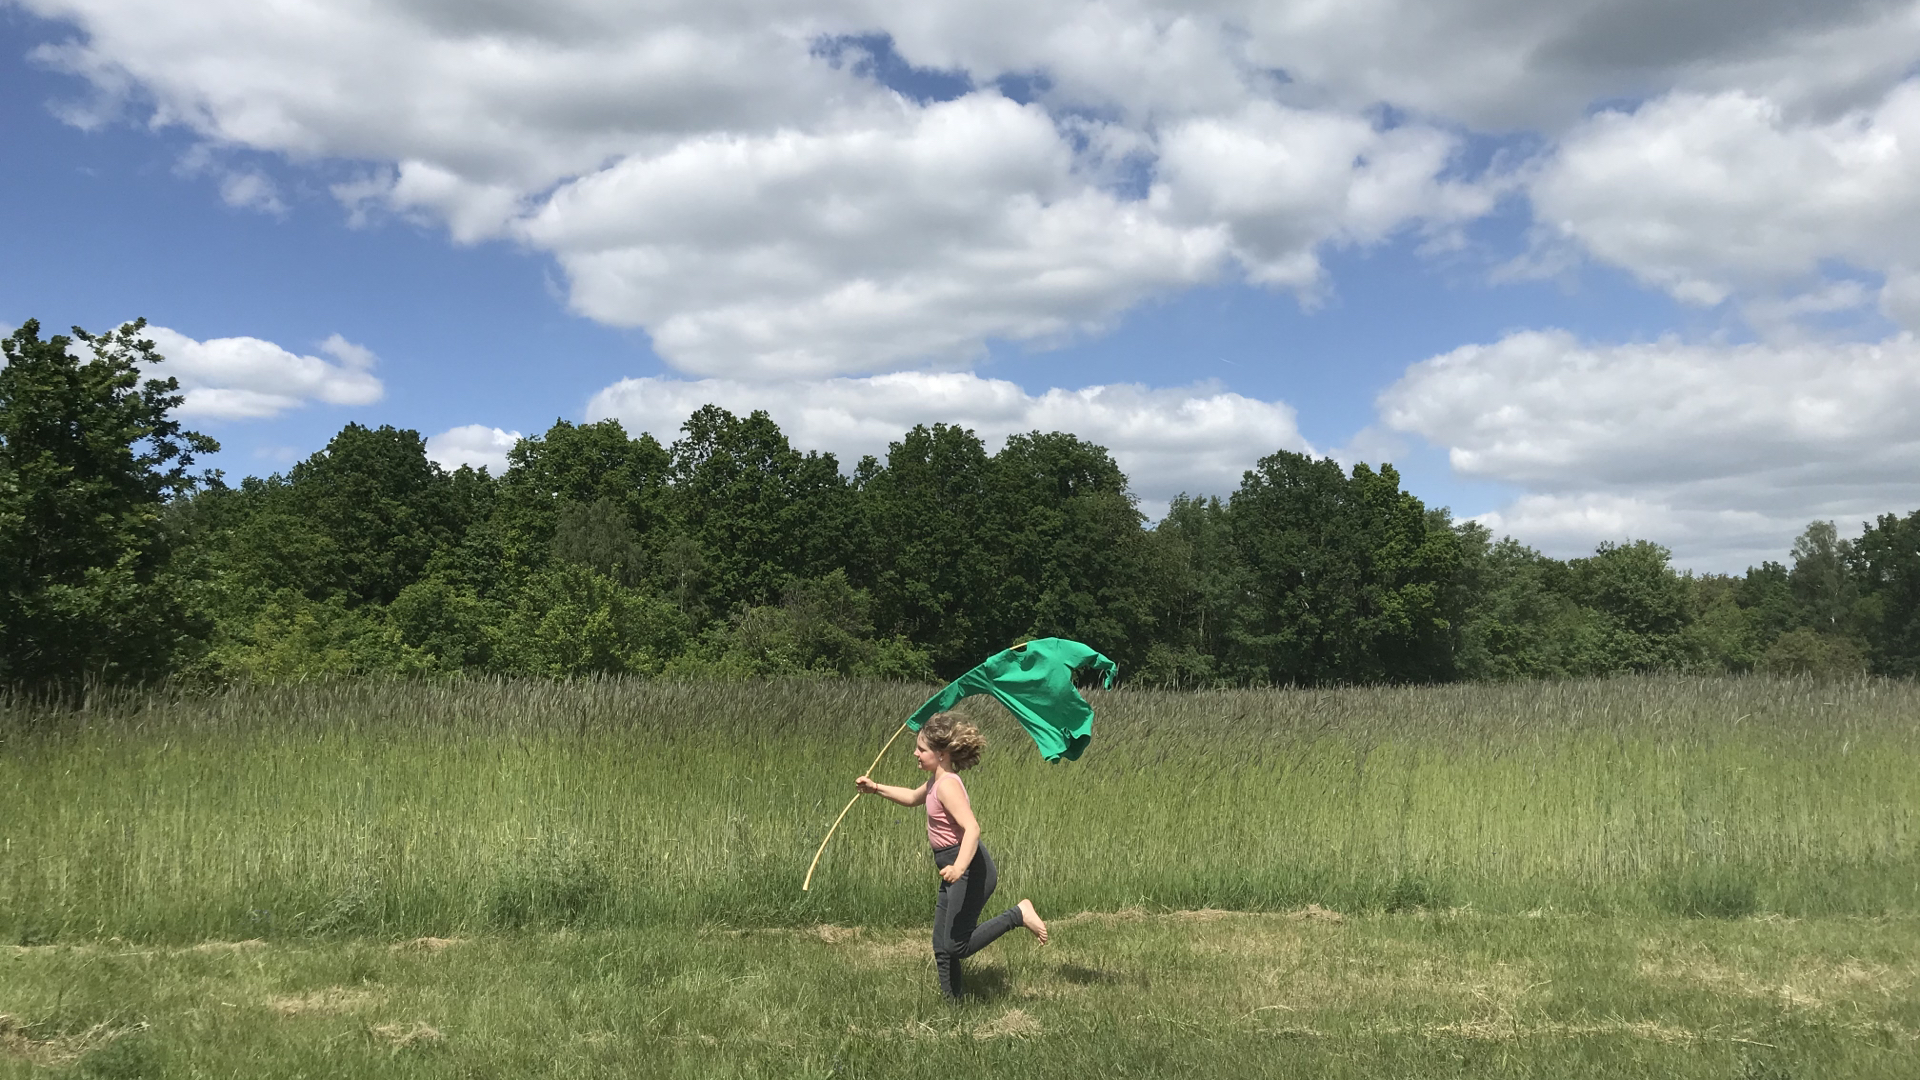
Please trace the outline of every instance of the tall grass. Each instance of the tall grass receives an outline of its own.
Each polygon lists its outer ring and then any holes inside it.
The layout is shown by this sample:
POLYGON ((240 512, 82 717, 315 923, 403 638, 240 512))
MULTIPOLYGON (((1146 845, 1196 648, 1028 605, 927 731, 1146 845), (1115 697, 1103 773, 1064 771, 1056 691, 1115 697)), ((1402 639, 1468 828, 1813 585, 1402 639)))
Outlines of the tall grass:
MULTIPOLYGON (((872 799, 853 810, 807 894, 798 889, 814 847, 874 751, 928 688, 840 683, 460 682, 342 683, 232 691, 212 698, 144 696, 58 711, 14 702, 0 710, 0 936, 21 943, 113 935, 160 940, 354 933, 423 934, 492 927, 711 921, 748 925, 830 922, 902 925, 925 920, 931 887, 921 816, 872 799)), ((1920 690, 1909 683, 1624 679, 1500 686, 1098 695, 1094 743, 1081 762, 1046 766, 996 705, 971 702, 993 745, 969 782, 1009 900, 1030 894, 1048 911, 1215 907, 1263 910, 1315 902, 1340 909, 1472 906, 1480 910, 1658 911, 1702 915, 1920 912, 1920 690)), ((875 774, 898 782, 916 776, 902 747, 875 774)))

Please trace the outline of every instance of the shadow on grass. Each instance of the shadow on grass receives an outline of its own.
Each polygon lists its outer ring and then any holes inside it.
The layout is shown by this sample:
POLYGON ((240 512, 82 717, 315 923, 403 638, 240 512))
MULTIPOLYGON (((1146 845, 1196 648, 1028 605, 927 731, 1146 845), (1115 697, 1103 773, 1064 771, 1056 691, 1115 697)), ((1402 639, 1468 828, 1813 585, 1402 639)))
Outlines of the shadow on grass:
POLYGON ((1119 973, 1069 963, 1061 965, 1057 970, 1058 977, 1070 983, 1082 986, 1118 984, 1125 981, 1119 973))
POLYGON ((996 966, 968 967, 964 973, 964 996, 968 1001, 991 1002, 1004 998, 1010 991, 1011 986, 1008 972, 1002 967, 996 966))

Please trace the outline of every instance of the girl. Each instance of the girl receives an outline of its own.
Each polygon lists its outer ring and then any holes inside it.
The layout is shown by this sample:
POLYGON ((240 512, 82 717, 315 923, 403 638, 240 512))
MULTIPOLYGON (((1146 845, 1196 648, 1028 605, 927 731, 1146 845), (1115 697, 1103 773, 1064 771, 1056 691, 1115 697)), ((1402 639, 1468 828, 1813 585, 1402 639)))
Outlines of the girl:
POLYGON ((981 830, 958 772, 977 764, 986 742, 975 726, 950 711, 928 718, 917 738, 915 756, 920 769, 933 774, 926 784, 910 788, 879 784, 864 775, 855 780, 856 788, 905 806, 926 805, 928 834, 941 883, 938 891, 933 932, 933 949, 942 991, 955 1000, 962 994, 961 960, 981 950, 1016 925, 1023 925, 1045 945, 1049 931, 1028 898, 981 925, 977 919, 997 885, 997 870, 985 846, 980 843, 981 830))

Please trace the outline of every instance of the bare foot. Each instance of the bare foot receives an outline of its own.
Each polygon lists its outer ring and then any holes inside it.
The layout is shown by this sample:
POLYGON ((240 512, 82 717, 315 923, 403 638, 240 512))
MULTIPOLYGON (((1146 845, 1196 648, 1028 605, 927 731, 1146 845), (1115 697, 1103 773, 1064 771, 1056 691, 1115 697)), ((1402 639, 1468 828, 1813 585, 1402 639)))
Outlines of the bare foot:
POLYGON ((1038 915, 1032 902, 1027 899, 1022 899, 1018 905, 1024 927, 1034 934, 1043 946, 1048 942, 1049 936, 1046 924, 1038 915))

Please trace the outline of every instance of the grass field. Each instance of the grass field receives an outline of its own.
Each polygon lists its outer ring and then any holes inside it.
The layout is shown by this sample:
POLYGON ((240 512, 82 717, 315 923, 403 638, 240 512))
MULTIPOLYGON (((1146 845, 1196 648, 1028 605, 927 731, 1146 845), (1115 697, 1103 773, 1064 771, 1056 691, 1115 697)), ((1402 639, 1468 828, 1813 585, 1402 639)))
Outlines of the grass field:
MULTIPOLYGON (((1650 679, 1489 687, 1099 695, 1095 741, 1082 762, 1047 767, 995 706, 976 709, 994 746, 969 780, 1009 901, 1030 894, 1059 928, 1054 946, 1007 939, 969 969, 978 997, 955 1010, 938 1000, 924 943, 933 885, 918 816, 873 800, 855 808, 805 894, 805 864, 860 770, 925 689, 852 684, 360 683, 107 702, 59 714, 11 704, 0 727, 0 960, 0 1075, 61 1068, 92 1075, 930 1075, 972 1061, 987 1075, 1106 1075, 1911 1077, 1920 1054, 1920 690, 1909 684, 1650 679)), ((902 747, 875 775, 913 776, 902 747)))

